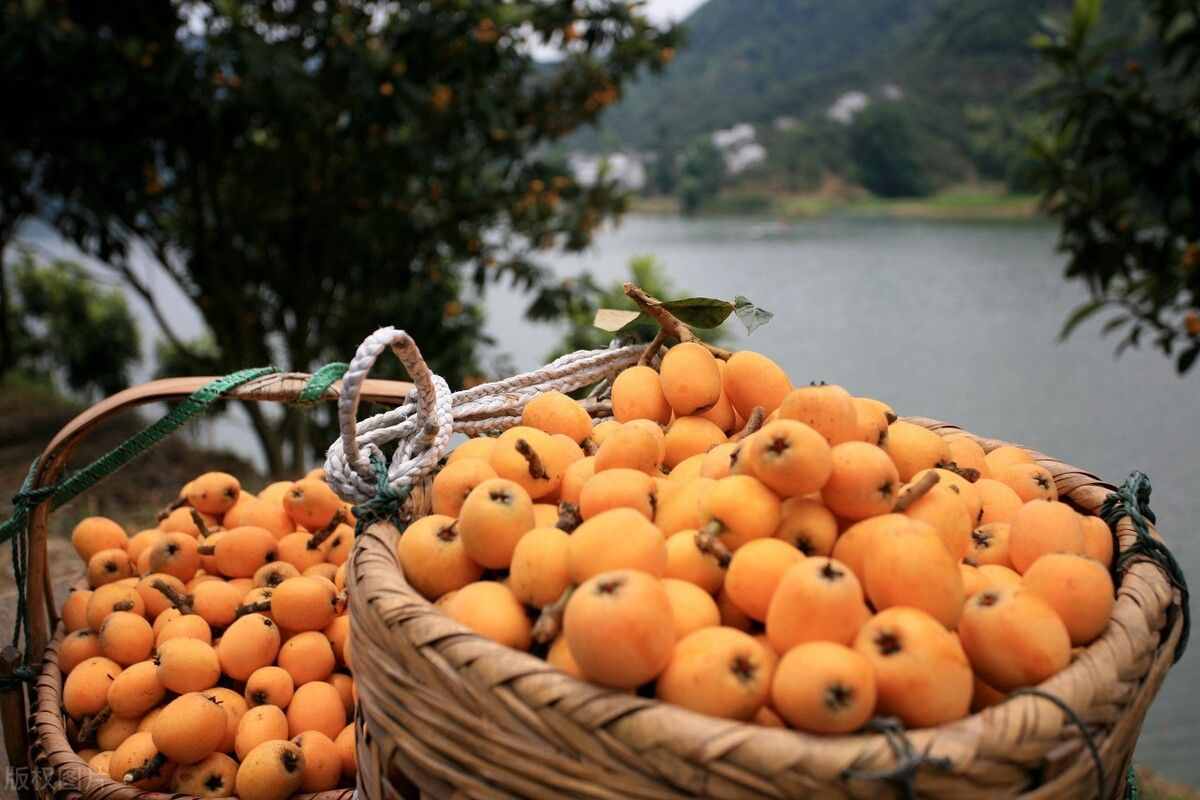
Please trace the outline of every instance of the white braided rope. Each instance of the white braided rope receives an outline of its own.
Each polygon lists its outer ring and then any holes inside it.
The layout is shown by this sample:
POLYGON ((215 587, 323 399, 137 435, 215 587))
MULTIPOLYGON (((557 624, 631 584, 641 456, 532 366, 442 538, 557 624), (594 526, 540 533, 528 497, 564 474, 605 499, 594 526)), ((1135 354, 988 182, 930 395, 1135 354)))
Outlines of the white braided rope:
MULTIPOLYGON (((431 473, 445 454, 453 432, 475 435, 502 431, 519 423, 525 405, 540 393, 550 391, 571 392, 596 383, 636 363, 646 346, 638 345, 569 353, 538 370, 451 394, 445 380, 432 373, 412 339, 404 332, 387 326, 374 332, 361 343, 344 376, 338 406, 340 437, 328 448, 325 464, 326 480, 341 497, 360 504, 376 495, 377 479, 371 461, 384 462, 383 446, 397 444, 387 469, 388 484, 395 490, 412 486, 431 473), (379 356, 390 347, 412 378, 415 388, 402 405, 362 421, 356 419, 363 383, 379 356)), ((603 402, 587 401, 585 405, 603 408, 603 402)))

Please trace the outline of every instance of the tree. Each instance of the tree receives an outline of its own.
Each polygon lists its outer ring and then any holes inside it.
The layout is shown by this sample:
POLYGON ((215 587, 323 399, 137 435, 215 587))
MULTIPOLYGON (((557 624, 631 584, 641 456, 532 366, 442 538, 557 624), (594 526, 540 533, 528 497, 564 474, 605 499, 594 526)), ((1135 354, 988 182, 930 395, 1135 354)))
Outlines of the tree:
MULTIPOLYGON (((217 374, 266 362, 297 371, 348 357, 367 330, 393 322, 411 332, 434 369, 456 384, 479 373, 475 347, 484 340, 479 296, 488 283, 503 278, 535 293, 544 279, 535 254, 548 248, 583 249, 601 221, 624 210, 625 198, 612 183, 578 184, 562 159, 549 157, 551 143, 596 118, 642 68, 659 69, 670 57, 678 33, 651 27, 636 5, 619 0, 436 0, 421 3, 204 1, 132 5, 66 2, 5 4, 0 44, 8 118, 32 121, 2 135, 6 163, 33 163, 44 214, 65 237, 107 265, 145 300, 160 325, 175 369, 217 374), (195 304, 207 327, 205 348, 178 335, 131 254, 143 244, 160 270, 195 304), (558 47, 563 58, 552 66, 533 60, 535 42, 558 47)), ((276 415, 250 403, 247 408, 272 471, 295 470, 330 440, 329 418, 291 409, 276 415)))
POLYGON ((901 197, 926 196, 934 190, 926 168, 922 163, 919 150, 921 137, 916 125, 898 102, 884 102, 872 104, 856 115, 849 128, 848 139, 849 153, 859 180, 865 188, 877 195, 890 198, 901 197))
POLYGON ((44 379, 49 376, 60 376, 68 389, 81 394, 111 394, 128 386, 130 367, 140 359, 140 344, 137 326, 121 292, 117 289, 101 287, 79 264, 62 260, 40 265, 26 249, 13 264, 12 338, 13 360, 5 364, 4 373, 15 372, 44 379))
POLYGON ((718 195, 724 180, 725 166, 721 152, 708 135, 695 138, 684 151, 679 172, 678 188, 682 212, 689 215, 698 211, 702 205, 718 195))
POLYGON ((1074 311, 1063 328, 1064 337, 1084 320, 1106 309, 1117 312, 1103 326, 1103 333, 1121 332, 1117 353, 1140 344, 1144 335, 1174 360, 1179 373, 1189 370, 1200 351, 1200 114, 1200 7, 1186 0, 1150 0, 1146 4, 1150 33, 1146 40, 1098 37, 1101 20, 1099 0, 1078 0, 1069 18, 1047 21, 1047 32, 1035 41, 1047 67, 1035 94, 1045 114, 1045 132, 1033 142, 1036 174, 1045 207, 1060 225, 1059 248, 1067 254, 1066 277, 1085 282, 1092 298, 1074 311))
POLYGON ((831 143, 842 138, 840 129, 835 134, 826 126, 822 126, 817 122, 796 122, 790 127, 772 131, 767 135, 767 166, 780 180, 785 191, 796 192, 813 188, 818 184, 824 172, 836 165, 837 159, 829 158, 831 143))
POLYGON ((670 196, 675 193, 677 178, 676 153, 668 127, 661 122, 656 128, 654 150, 650 164, 650 172, 645 189, 646 194, 660 196, 670 196))

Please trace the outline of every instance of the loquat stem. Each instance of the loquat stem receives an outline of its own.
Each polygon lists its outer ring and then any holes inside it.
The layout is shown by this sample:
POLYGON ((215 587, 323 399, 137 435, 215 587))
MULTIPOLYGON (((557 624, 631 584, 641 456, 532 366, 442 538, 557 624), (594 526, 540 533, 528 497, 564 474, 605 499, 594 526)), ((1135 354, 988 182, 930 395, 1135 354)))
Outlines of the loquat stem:
POLYGON ((328 524, 318 531, 311 534, 307 546, 307 550, 316 550, 332 535, 339 525, 343 524, 346 520, 343 509, 339 509, 328 524))
POLYGON ((110 719, 112 712, 110 707, 106 705, 98 712, 85 720, 79 730, 78 739, 80 743, 92 742, 99 728, 110 719))
POLYGON ((567 605, 576 587, 570 584, 558 599, 543 608, 532 630, 532 637, 535 642, 542 644, 552 643, 558 636, 562 629, 562 619, 567 605))
POLYGON ((198 511, 194 508, 190 510, 190 515, 193 522, 197 527, 202 538, 207 538, 210 534, 206 524, 198 511))
POLYGON ((893 513, 902 513, 923 496, 935 485, 940 481, 940 477, 935 471, 929 471, 919 480, 905 489, 896 500, 893 507, 893 513))
POLYGON ((161 522, 167 518, 171 512, 186 505, 189 502, 185 496, 180 496, 167 505, 164 509, 159 512, 156 518, 156 522, 161 522))
POLYGON ((579 506, 566 500, 559 503, 559 516, 556 523, 556 527, 568 533, 573 532, 582 522, 581 512, 579 506))
POLYGON ((641 288, 627 281, 624 285, 624 293, 659 324, 661 330, 667 338, 675 338, 682 342, 696 342, 710 351, 714 356, 727 361, 733 354, 732 352, 706 343, 699 339, 690 328, 667 309, 660 300, 649 295, 641 288))
POLYGON ((959 467, 956 462, 951 461, 938 465, 938 467, 954 473, 965 479, 969 482, 973 483, 979 480, 981 475, 978 469, 966 467, 959 467))
POLYGON ((161 769, 167 762, 166 756, 159 752, 141 765, 125 773, 122 779, 124 783, 135 783, 144 779, 158 776, 161 769))
POLYGON ((647 366, 651 364, 654 358, 665 342, 667 338, 667 334, 665 329, 660 328, 653 339, 647 346, 639 358, 638 364, 641 366, 647 366))
POLYGON ((742 429, 731 437, 729 441, 740 441, 748 437, 759 430, 762 426, 765 420, 765 409, 761 406, 755 406, 752 410, 742 429))
POLYGON ((529 476, 536 480, 545 479, 549 477, 539 456, 529 443, 524 438, 518 438, 515 444, 515 449, 525 458, 528 463, 529 476))
POLYGON ((235 617, 240 618, 252 613, 260 613, 269 612, 271 608, 271 599, 263 599, 250 604, 243 604, 238 606, 235 611, 235 617))
POLYGON ((173 607, 185 614, 192 614, 193 606, 192 597, 182 594, 172 586, 161 579, 155 579, 152 583, 152 587, 166 597, 173 607))
POLYGON ((724 526, 717 520, 712 520, 696 533, 695 538, 697 549, 701 552, 714 558, 722 569, 727 568, 732 558, 732 553, 719 538, 720 533, 724 530, 724 526))

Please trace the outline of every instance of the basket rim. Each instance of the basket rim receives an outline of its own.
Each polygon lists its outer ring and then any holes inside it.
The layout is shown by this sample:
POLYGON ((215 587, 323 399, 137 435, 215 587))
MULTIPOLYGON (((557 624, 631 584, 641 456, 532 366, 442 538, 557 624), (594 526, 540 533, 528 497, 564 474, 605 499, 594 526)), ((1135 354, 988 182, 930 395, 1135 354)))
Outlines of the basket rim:
MULTIPOLYGON (((707 730, 707 747, 749 753, 752 761, 755 750, 786 747, 801 761, 803 752, 836 744, 848 749, 842 760, 867 761, 854 766, 877 770, 896 764, 885 737, 879 734, 824 736, 710 717, 650 698, 635 697, 570 677, 531 654, 511 649, 474 633, 442 613, 408 584, 392 549, 400 531, 387 524, 369 527, 352 556, 347 576, 352 608, 352 638, 356 653, 374 646, 386 649, 387 643, 368 640, 362 630, 364 620, 381 616, 381 600, 400 598, 403 609, 388 607, 385 635, 403 640, 409 649, 435 648, 440 662, 462 672, 487 659, 507 659, 509 673, 520 673, 520 680, 505 682, 505 688, 523 699, 543 702, 547 693, 574 695, 575 713, 589 704, 587 698, 618 695, 625 698, 620 718, 653 714, 707 730), (420 640, 408 641, 407 628, 434 615, 438 621, 419 631, 420 640), (392 575, 381 574, 384 560, 392 562, 392 575), (437 641, 454 642, 438 648, 437 641)), ((1094 683, 1098 665, 1113 660, 1112 652, 1122 653, 1121 674, 1136 677, 1138 685, 1121 698, 1098 698, 1100 703, 1118 704, 1117 722, 1139 705, 1148 706, 1172 661, 1173 642, 1180 636, 1181 618, 1169 612, 1180 603, 1177 595, 1155 563, 1135 560, 1122 576, 1113 613, 1142 617, 1144 631, 1139 648, 1113 641, 1117 638, 1135 640, 1111 622, 1102 637, 1074 653, 1069 666, 1037 687, 1054 695, 1076 697, 1079 690, 1066 691, 1077 683, 1094 683)), ((953 765, 970 756, 982 729, 1010 727, 1038 706, 1044 711, 1048 705, 1035 696, 1021 696, 939 727, 909 730, 908 737, 917 750, 950 758, 953 765)), ((1086 471, 1023 447, 1054 475, 1061 499, 1084 513, 1094 514, 1116 487, 1086 471)), ((1094 773, 1093 762, 1082 748, 1082 737, 1057 709, 1059 720, 1045 740, 1079 739, 1080 757, 1058 774, 1048 776, 1043 788, 1094 773)), ((903 417, 943 436, 965 434, 988 451, 1013 443, 981 437, 950 424, 922 417, 903 417)), ((674 743, 668 739, 659 743, 681 759, 696 756, 701 742, 674 743)), ((359 666, 360 695, 371 697, 374 672, 370 664, 359 666)), ((1118 523, 1118 538, 1123 552, 1136 536, 1127 518, 1118 523)), ((1105 749, 1116 722, 1098 732, 1094 740, 1110 758, 1113 747, 1105 749)), ((1124 785, 1124 770, 1106 767, 1106 782, 1113 787, 1124 785)), ((606 734, 621 739, 629 728, 619 723, 605 725, 606 734)), ((364 725, 370 728, 372 703, 363 703, 364 725)), ((1088 705, 1074 708, 1087 718, 1088 705)), ((663 775, 648 768, 646 777, 663 775)), ((1047 744, 1038 758, 1051 749, 1047 744)))

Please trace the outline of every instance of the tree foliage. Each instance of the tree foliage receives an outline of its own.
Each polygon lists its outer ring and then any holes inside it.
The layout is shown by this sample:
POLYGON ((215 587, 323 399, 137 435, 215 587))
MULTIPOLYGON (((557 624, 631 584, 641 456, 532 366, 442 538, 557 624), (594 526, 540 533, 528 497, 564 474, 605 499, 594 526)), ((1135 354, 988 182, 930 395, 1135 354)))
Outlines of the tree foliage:
POLYGON ((26 249, 11 263, 13 282, 12 332, 14 357, 0 372, 12 371, 42 378, 59 377, 68 389, 84 395, 110 394, 125 388, 129 382, 129 370, 140 358, 140 344, 137 325, 119 289, 102 287, 77 263, 60 260, 40 265, 26 249))
MULTIPOLYGON (((535 292, 544 279, 535 254, 548 248, 583 249, 603 220, 623 210, 625 199, 612 183, 579 184, 562 160, 549 157, 553 141, 596 119, 640 70, 661 68, 673 52, 678 32, 651 26, 636 5, 617 0, 434 0, 418 3, 314 0, 280 3, 217 0, 149 4, 64 2, 5 3, 0 31, 0 63, 6 91, 6 118, 20 123, 0 130, 0 164, 25 176, 2 187, 5 215, 17 196, 39 200, 40 213, 71 241, 109 266, 149 303, 169 344, 173 369, 215 374, 266 362, 297 371, 348 357, 366 332, 381 324, 400 324, 419 342, 430 365, 452 383, 470 382, 480 371, 476 347, 485 340, 480 297, 488 282, 503 279, 535 292), (132 256, 136 242, 145 245, 160 269, 195 306, 207 326, 204 348, 179 336, 132 256), (564 58, 551 66, 532 58, 534 44, 557 46, 564 58)), ((328 442, 329 428, 311 425, 309 412, 289 411, 277 417, 247 406, 272 470, 299 466, 328 442)))
POLYGON ((725 175, 725 163, 721 152, 713 142, 709 136, 698 136, 692 141, 682 154, 677 187, 682 213, 689 215, 694 214, 707 202, 713 199, 720 191, 725 175))
POLYGON ((1118 352, 1150 338, 1184 373, 1200 354, 1200 135, 1200 6, 1187 0, 1149 0, 1145 39, 1102 37, 1100 33, 1101 12, 1099 0, 1078 0, 1069 18, 1047 21, 1047 31, 1036 42, 1048 68, 1036 94, 1046 112, 1046 133, 1035 142, 1036 174, 1046 207, 1060 225, 1059 247, 1067 254, 1066 276, 1086 283, 1092 299, 1077 309, 1064 325, 1064 335, 1098 312, 1115 311, 1102 328, 1105 333, 1121 331, 1118 352))
POLYGON ((930 178, 930 172, 922 162, 921 138, 916 125, 899 103, 882 102, 872 104, 855 116, 848 133, 848 151, 858 178, 865 188, 882 197, 901 197, 924 196, 932 193, 934 187, 930 178))

